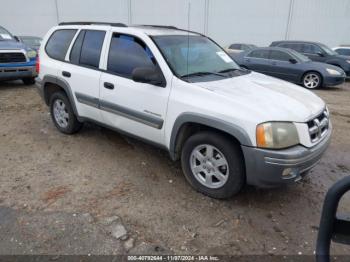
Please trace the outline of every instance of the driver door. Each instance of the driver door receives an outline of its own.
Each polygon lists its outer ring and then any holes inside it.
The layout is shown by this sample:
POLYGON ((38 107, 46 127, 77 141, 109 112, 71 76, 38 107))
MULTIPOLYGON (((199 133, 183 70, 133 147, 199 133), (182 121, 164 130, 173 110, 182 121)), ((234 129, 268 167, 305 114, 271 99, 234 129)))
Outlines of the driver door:
POLYGON ((132 73, 135 68, 142 67, 152 67, 160 69, 156 59, 151 51, 143 41, 139 37, 118 33, 112 33, 109 50, 106 63, 106 70, 102 75, 100 81, 100 106, 104 123, 110 126, 157 143, 163 144, 163 129, 170 89, 169 84, 164 87, 150 84, 136 82, 132 80, 132 73))

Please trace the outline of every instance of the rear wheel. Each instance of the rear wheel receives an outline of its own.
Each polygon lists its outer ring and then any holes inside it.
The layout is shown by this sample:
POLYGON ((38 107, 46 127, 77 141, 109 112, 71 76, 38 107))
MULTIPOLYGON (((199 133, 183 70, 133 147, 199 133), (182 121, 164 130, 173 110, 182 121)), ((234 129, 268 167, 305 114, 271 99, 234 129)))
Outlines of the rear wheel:
POLYGON ((236 194, 241 190, 245 183, 244 161, 239 146, 224 136, 213 132, 201 132, 190 137, 183 146, 181 160, 184 173, 186 178, 189 182, 197 191, 214 198, 223 199, 228 198, 236 194))
POLYGON ((35 84, 35 78, 33 77, 29 77, 31 78, 23 78, 22 80, 25 85, 31 85, 35 84))
POLYGON ((56 92, 51 96, 50 101, 50 110, 52 119, 55 125, 60 132, 67 134, 71 134, 75 133, 81 129, 82 123, 78 121, 75 115, 71 105, 68 98, 65 93, 61 92, 56 92))
POLYGON ((321 87, 322 85, 322 78, 320 74, 316 72, 307 72, 303 77, 303 78, 302 82, 304 87, 310 89, 316 89, 321 87))

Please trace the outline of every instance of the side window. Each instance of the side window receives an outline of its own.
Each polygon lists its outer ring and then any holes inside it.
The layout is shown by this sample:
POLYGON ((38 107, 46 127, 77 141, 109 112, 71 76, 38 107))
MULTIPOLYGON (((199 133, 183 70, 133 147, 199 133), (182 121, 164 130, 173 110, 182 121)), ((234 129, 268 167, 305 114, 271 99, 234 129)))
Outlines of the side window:
POLYGON ((318 53, 323 51, 317 46, 312 44, 304 44, 303 47, 303 53, 312 54, 316 54, 318 53))
POLYGON ((100 31, 86 30, 82 46, 81 48, 79 64, 97 68, 99 67, 100 57, 103 44, 105 36, 105 31, 100 31))
POLYGON ((248 57, 255 58, 268 59, 269 57, 269 50, 255 50, 251 52, 246 56, 248 57))
POLYGON ((230 47, 230 49, 234 49, 239 50, 241 49, 241 45, 239 44, 232 44, 230 47))
POLYGON ((115 73, 123 77, 131 78, 133 70, 138 67, 156 67, 156 61, 152 53, 148 47, 140 40, 132 36, 118 34, 114 34, 112 38, 109 52, 108 59, 107 70, 115 73))
POLYGON ((270 53, 270 59, 274 60, 283 61, 289 61, 290 58, 291 60, 291 56, 288 54, 284 52, 275 50, 272 50, 270 53))
POLYGON ((83 42, 85 34, 85 30, 82 30, 79 34, 79 35, 76 39, 71 51, 70 56, 70 62, 74 63, 75 64, 79 64, 81 49, 83 42))
POLYGON ((71 42, 77 31, 78 30, 68 29, 61 29, 63 30, 58 30, 53 33, 47 43, 45 49, 48 56, 54 59, 60 60, 64 60, 68 49, 71 42))
POLYGON ((342 48, 334 50, 339 54, 341 55, 350 56, 350 49, 347 49, 342 48))

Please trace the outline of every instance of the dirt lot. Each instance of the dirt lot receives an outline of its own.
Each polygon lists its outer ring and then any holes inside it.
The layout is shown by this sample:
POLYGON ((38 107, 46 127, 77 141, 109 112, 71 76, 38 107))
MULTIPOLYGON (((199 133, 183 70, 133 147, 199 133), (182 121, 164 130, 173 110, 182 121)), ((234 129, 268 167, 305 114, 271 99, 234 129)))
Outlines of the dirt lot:
MULTIPOLYGON (((248 187, 239 195, 228 201, 213 200, 193 191, 186 182, 178 163, 173 163, 165 152, 95 125, 86 125, 81 132, 73 136, 67 136, 58 132, 51 121, 46 105, 40 99, 34 86, 26 87, 19 83, 0 83, 0 254, 95 254, 146 253, 207 254, 313 254, 320 215, 321 203, 328 187, 341 178, 350 174, 350 83, 334 88, 315 92, 329 104, 335 129, 331 146, 320 163, 304 181, 290 187, 271 190, 261 190, 248 187)), ((350 248, 336 244, 332 250, 338 254, 350 253, 350 248)), ((350 199, 346 199, 342 205, 343 210, 350 211, 350 199)))

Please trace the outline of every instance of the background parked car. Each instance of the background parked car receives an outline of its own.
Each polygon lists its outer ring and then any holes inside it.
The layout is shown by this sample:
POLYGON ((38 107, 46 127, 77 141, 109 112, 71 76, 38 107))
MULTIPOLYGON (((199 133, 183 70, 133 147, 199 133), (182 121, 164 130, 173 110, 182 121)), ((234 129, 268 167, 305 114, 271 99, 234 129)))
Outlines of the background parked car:
POLYGON ((42 38, 34 36, 18 36, 18 39, 26 45, 31 48, 37 51, 39 50, 42 39, 42 38))
POLYGON ((305 55, 314 61, 322 62, 337 66, 342 68, 345 72, 348 77, 350 77, 350 56, 346 56, 340 55, 336 52, 331 49, 327 46, 321 43, 314 42, 298 41, 275 41, 269 46, 276 46, 280 47, 289 48, 301 53, 305 55))
POLYGON ((309 89, 318 88, 322 86, 332 86, 340 84, 344 82, 346 76, 344 71, 340 68, 335 66, 317 62, 313 62, 305 56, 291 49, 272 47, 265 48, 258 48, 251 51, 245 52, 238 56, 235 60, 240 66, 249 69, 265 74, 299 84, 300 84, 309 89))
POLYGON ((35 83, 35 77, 37 76, 36 67, 37 56, 37 52, 29 47, 28 47, 23 43, 18 41, 12 34, 2 27, 0 25, 0 81, 14 80, 21 79, 24 83, 29 85, 35 83))
POLYGON ((236 43, 232 44, 226 49, 227 52, 232 53, 240 53, 246 51, 253 50, 251 49, 257 48, 257 46, 252 44, 236 43))
POLYGON ((341 46, 333 48, 333 50, 339 54, 340 55, 349 56, 350 58, 350 45, 346 46, 341 46))

